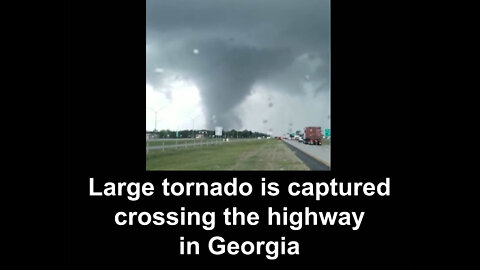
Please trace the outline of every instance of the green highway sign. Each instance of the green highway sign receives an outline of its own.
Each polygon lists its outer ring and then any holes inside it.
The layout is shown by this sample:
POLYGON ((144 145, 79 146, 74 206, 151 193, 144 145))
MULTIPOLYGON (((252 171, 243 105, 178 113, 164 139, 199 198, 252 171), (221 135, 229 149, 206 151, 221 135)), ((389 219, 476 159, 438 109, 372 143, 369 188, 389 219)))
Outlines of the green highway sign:
POLYGON ((325 136, 329 137, 330 135, 330 129, 325 129, 325 136))

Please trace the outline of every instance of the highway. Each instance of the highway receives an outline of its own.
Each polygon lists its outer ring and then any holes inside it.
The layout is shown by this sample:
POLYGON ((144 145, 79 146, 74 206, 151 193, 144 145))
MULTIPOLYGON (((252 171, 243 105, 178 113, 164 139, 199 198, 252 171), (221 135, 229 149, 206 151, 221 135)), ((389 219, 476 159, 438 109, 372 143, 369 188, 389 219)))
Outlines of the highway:
POLYGON ((310 145, 304 144, 294 140, 283 140, 287 145, 297 156, 299 158, 312 170, 330 170, 330 145, 310 145))

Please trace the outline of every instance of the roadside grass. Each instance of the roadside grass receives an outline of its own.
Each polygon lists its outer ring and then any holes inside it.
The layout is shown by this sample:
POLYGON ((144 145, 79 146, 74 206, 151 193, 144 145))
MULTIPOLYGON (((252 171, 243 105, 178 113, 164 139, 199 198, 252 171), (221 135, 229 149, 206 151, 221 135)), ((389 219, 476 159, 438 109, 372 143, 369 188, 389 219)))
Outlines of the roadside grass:
POLYGON ((171 149, 167 151, 150 151, 146 156, 146 169, 149 170, 308 170, 308 168, 285 146, 283 142, 277 141, 273 140, 259 140, 230 143, 224 143, 219 145, 199 146, 194 148, 178 149, 171 149))
POLYGON ((329 145, 331 144, 331 139, 329 138, 325 138, 323 139, 322 140, 322 144, 329 145))

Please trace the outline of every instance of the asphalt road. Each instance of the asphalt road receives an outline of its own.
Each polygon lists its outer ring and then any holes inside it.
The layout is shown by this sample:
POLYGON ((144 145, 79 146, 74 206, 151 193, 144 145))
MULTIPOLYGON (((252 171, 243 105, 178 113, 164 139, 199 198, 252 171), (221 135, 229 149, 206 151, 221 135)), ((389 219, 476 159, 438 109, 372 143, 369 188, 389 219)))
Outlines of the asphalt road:
POLYGON ((319 170, 326 171, 324 170, 330 171, 330 145, 323 145, 319 146, 315 145, 308 145, 298 142, 294 140, 284 140, 284 142, 295 154, 301 160, 312 170, 319 170))

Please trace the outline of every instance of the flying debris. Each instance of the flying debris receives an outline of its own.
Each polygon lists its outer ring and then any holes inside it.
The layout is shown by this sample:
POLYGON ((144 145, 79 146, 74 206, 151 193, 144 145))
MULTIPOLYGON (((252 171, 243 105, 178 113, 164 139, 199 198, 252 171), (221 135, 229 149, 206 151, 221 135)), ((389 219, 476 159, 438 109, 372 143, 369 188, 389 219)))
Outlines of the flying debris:
POLYGON ((156 68, 155 71, 157 73, 163 73, 164 71, 164 69, 160 68, 156 68))
POLYGON ((271 101, 268 105, 270 108, 273 107, 273 103, 271 101))
POLYGON ((217 123, 216 115, 214 114, 212 115, 211 116, 211 122, 215 124, 217 123))

